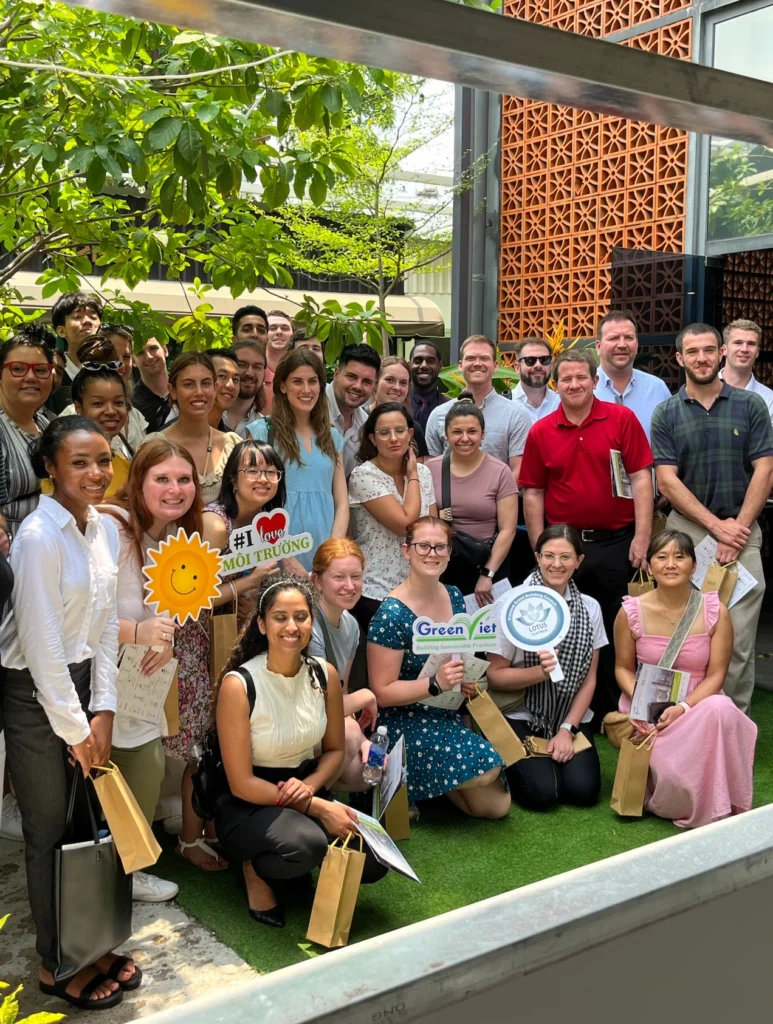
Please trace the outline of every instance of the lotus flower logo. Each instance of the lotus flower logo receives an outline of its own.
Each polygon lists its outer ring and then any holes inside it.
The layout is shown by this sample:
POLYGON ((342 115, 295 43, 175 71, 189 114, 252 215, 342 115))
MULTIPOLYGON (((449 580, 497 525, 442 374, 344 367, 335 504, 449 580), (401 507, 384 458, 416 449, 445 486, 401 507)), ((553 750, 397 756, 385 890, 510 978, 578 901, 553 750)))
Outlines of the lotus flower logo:
POLYGON ((543 604, 539 600, 519 608, 517 620, 527 627, 545 623, 550 613, 550 607, 543 604))

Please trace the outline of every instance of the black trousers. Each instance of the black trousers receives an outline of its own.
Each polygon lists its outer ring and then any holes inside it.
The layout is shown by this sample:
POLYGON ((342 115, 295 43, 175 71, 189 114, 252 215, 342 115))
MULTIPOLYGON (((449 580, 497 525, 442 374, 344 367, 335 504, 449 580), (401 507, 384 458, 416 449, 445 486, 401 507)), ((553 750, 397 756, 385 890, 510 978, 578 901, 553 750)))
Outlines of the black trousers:
MULTIPOLYGON (((53 970, 55 966, 56 932, 54 898, 54 847, 63 838, 73 772, 65 743, 54 733, 44 709, 37 700, 34 681, 28 670, 7 669, 1 696, 8 765, 21 812, 29 901, 37 936, 36 947, 45 969, 53 970)), ((81 706, 87 714, 90 697, 91 660, 68 666, 81 706)), ((83 787, 78 787, 74 820, 73 841, 92 836, 83 787)))
MULTIPOLYGON (((237 866, 247 861, 251 862, 257 875, 268 882, 291 880, 307 874, 322 863, 332 838, 317 820, 291 808, 253 804, 228 794, 217 800, 214 818, 217 836, 229 862, 237 866)), ((305 761, 297 769, 255 769, 255 775, 274 783, 294 777, 302 779, 316 769, 316 761, 305 761)), ((383 878, 388 869, 379 863, 365 846, 366 856, 362 882, 371 883, 383 878)), ((317 796, 324 799, 333 799, 327 791, 320 791, 317 796)))
POLYGON ((508 577, 513 586, 519 586, 524 583, 526 579, 536 568, 536 561, 526 529, 521 527, 522 513, 519 517, 519 525, 510 550, 508 562, 509 566, 509 573, 508 577))
MULTIPOLYGON (((592 724, 580 725, 581 732, 591 741, 591 748, 575 755, 569 762, 558 763, 547 757, 524 758, 505 770, 513 798, 524 809, 538 811, 548 810, 562 803, 585 807, 595 806, 599 797, 601 785, 600 763, 594 742, 592 724)), ((509 724, 521 741, 531 734, 529 722, 509 719, 509 724)))
POLYGON ((614 622, 622 604, 633 571, 629 559, 629 551, 634 532, 632 527, 620 531, 614 539, 600 541, 584 541, 585 558, 576 575, 576 581, 580 591, 596 599, 600 605, 605 629, 609 643, 599 651, 599 657, 596 687, 591 707, 594 712, 594 724, 598 730, 604 714, 617 709, 620 693, 615 677, 614 622))

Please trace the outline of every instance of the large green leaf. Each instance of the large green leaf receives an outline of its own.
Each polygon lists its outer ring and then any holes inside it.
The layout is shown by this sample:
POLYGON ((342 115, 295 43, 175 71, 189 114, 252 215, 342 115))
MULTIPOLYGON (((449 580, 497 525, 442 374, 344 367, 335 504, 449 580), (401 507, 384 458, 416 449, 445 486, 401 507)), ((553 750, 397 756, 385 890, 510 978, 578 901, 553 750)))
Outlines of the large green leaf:
POLYGON ((190 121, 185 121, 182 125, 177 136, 176 148, 183 160, 192 168, 196 166, 202 146, 202 139, 198 129, 194 122, 190 121))
POLYGON ((182 119, 178 117, 163 117, 154 124, 148 131, 146 137, 149 149, 152 151, 159 151, 165 149, 176 140, 182 128, 184 123, 182 119))

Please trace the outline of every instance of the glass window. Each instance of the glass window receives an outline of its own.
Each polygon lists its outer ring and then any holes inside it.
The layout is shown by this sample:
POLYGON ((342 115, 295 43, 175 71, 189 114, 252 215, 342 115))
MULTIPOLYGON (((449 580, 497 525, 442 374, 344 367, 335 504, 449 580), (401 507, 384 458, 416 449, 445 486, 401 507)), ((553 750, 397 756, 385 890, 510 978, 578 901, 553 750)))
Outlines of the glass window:
MULTIPOLYGON (((773 233, 773 149, 757 144, 712 137, 710 155, 708 241, 715 241, 751 237, 773 233)), ((750 77, 773 82, 773 5, 717 22, 714 29, 713 67, 750 77)))

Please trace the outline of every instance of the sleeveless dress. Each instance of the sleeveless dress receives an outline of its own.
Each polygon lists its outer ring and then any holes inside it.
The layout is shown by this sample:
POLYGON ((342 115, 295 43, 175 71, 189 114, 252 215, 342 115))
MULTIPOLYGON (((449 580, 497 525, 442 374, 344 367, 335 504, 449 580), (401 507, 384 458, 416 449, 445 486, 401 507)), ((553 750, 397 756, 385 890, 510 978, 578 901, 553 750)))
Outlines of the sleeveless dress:
MULTIPOLYGON (((404 734, 407 759, 408 795, 411 802, 437 797, 457 788, 463 783, 496 767, 504 767, 503 760, 489 742, 466 727, 458 712, 417 704, 379 709, 379 725, 387 726, 391 746, 404 734)), ((412 653, 412 628, 417 615, 400 600, 390 596, 383 601, 370 623, 368 641, 390 649, 404 651, 399 677, 405 681, 420 678, 426 656, 412 653)), ((453 614, 464 612, 464 600, 458 588, 446 587, 451 600, 453 614)))
MULTIPOLYGON (((653 814, 673 821, 678 827, 693 828, 751 809, 753 794, 753 764, 758 727, 722 692, 701 701, 658 735, 652 750, 645 806, 653 814)), ((717 593, 706 593, 704 597, 705 632, 688 636, 674 664, 674 668, 691 673, 688 695, 704 680, 709 661, 711 644, 710 632, 716 625, 721 610, 717 593)), ((623 598, 623 605, 636 645, 637 660, 656 666, 671 638, 644 633, 640 598, 623 598)), ((627 714, 630 710, 630 698, 624 694, 620 697, 619 710, 627 714)))

